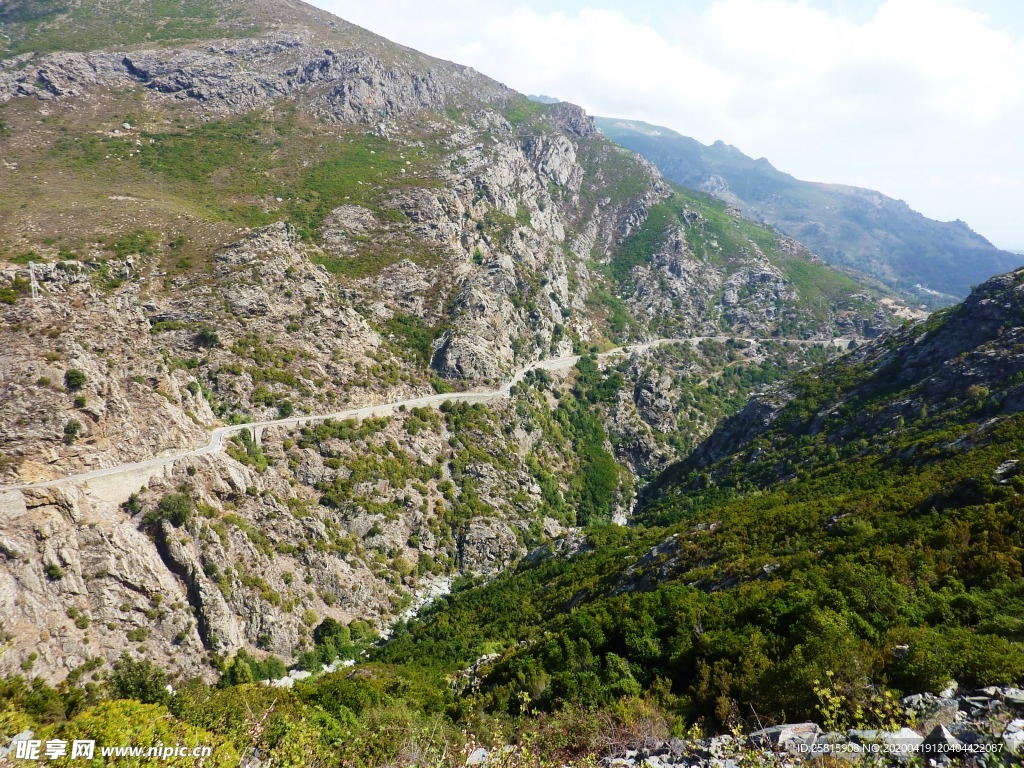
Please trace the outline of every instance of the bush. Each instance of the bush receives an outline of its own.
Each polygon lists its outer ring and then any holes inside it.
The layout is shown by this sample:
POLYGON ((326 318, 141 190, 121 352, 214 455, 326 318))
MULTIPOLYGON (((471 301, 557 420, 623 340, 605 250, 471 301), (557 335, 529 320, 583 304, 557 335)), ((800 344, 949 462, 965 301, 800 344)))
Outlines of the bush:
POLYGON ((220 341, 218 335, 214 330, 208 328, 204 328, 196 334, 194 340, 196 345, 201 348, 214 348, 220 346, 220 341))
POLYGON ((78 369, 70 369, 65 372, 64 380, 66 388, 70 391, 76 391, 81 389, 87 381, 87 377, 85 373, 78 369))
MULTIPOLYGON (((210 747, 213 756, 190 762, 185 758, 174 758, 164 764, 171 765, 200 764, 213 768, 233 768, 241 764, 239 752, 228 738, 211 732, 174 717, 163 706, 126 700, 103 701, 82 712, 62 727, 60 738, 68 741, 92 739, 103 745, 201 745, 210 747)), ((110 762, 128 768, 160 763, 146 757, 132 757, 110 762)), ((82 761, 82 765, 102 763, 98 748, 96 761, 82 761)), ((74 765, 78 761, 70 761, 66 764, 74 765)))
POLYGON ((287 673, 287 669, 283 662, 276 656, 270 655, 261 661, 250 655, 246 650, 242 648, 228 665, 218 682, 218 686, 222 688, 265 680, 273 680, 283 678, 287 673))
POLYGON ((66 423, 63 431, 64 435, 63 442, 68 445, 73 445, 82 429, 82 424, 77 420, 73 419, 66 423))
POLYGON ((143 522, 146 527, 152 527, 159 524, 163 520, 168 520, 174 527, 181 527, 187 524, 195 507, 191 497, 184 493, 177 492, 167 494, 162 497, 156 509, 146 515, 143 522))
POLYGON ((58 565, 54 563, 49 563, 44 568, 44 572, 48 579, 52 581, 58 581, 64 577, 63 569, 58 565))
POLYGON ((119 659, 113 663, 113 667, 108 683, 112 693, 118 698, 133 699, 150 704, 167 704, 170 699, 167 674, 149 660, 132 658, 127 652, 123 652, 119 659))

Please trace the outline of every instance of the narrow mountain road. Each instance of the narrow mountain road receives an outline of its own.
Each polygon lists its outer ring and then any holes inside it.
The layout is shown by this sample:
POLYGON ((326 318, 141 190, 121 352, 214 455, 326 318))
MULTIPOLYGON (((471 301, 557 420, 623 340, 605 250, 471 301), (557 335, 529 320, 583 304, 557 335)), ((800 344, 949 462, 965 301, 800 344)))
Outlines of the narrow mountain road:
MULTIPOLYGON (((50 480, 0 487, 0 493, 74 485, 84 485, 92 481, 120 476, 127 478, 150 475, 169 468, 179 461, 222 451, 226 439, 245 430, 252 430, 255 435, 270 427, 297 427, 327 420, 362 419, 390 414, 402 407, 438 406, 446 402, 484 403, 508 397, 512 386, 523 380, 528 373, 535 370, 557 371, 573 367, 580 359, 580 355, 570 355, 537 361, 521 369, 501 387, 493 390, 447 393, 408 398, 320 415, 307 415, 217 427, 212 431, 209 442, 201 447, 176 453, 89 471, 50 480)), ((811 346, 834 346, 845 349, 853 339, 843 338, 827 340, 759 339, 729 336, 702 336, 683 338, 662 339, 618 347, 598 354, 598 358, 608 358, 671 344, 698 344, 703 341, 723 342, 733 339, 754 343, 773 342, 785 342, 811 346)))

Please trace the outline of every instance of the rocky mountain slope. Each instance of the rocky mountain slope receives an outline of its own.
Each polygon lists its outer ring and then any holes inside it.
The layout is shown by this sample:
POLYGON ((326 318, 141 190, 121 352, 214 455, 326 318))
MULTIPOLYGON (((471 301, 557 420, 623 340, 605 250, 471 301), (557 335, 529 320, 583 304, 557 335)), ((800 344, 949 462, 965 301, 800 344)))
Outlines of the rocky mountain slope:
MULTIPOLYGON (((1024 745, 1024 690, 1019 451, 1022 429, 1024 270, 988 281, 962 305, 868 343, 850 355, 778 384, 717 428, 638 511, 631 524, 557 533, 552 515, 539 545, 498 577, 462 578, 414 620, 396 627, 390 641, 367 650, 364 624, 340 625, 302 611, 308 645, 299 662, 316 676, 297 671, 266 685, 285 670, 257 650, 219 659, 219 685, 174 680, 150 662, 120 657, 108 672, 92 656, 58 688, 16 677, 0 682, 0 735, 13 751, 25 739, 99 738, 101 745, 151 739, 215 745, 214 765, 517 765, 767 765, 878 764, 881 756, 951 765, 1015 764, 1024 745)), ((564 385, 540 374, 522 380, 505 410, 464 406, 397 414, 395 420, 309 427, 237 447, 237 487, 252 482, 256 493, 234 491, 232 514, 214 514, 229 492, 201 466, 147 492, 161 498, 125 508, 196 585, 202 607, 221 597, 239 627, 264 620, 299 581, 325 595, 362 563, 416 579, 407 562, 385 567, 372 541, 387 538, 400 558, 403 519, 426 523, 405 544, 414 550, 446 534, 420 506, 377 522, 359 538, 343 532, 342 519, 279 507, 279 495, 311 491, 280 480, 330 476, 320 504, 359 499, 377 473, 389 483, 416 475, 404 495, 461 513, 477 480, 477 504, 501 503, 490 495, 490 479, 515 470, 515 445, 530 444, 526 462, 550 452, 589 463, 573 476, 592 479, 608 464, 584 440, 600 414, 617 411, 631 389, 642 418, 693 413, 660 401, 706 396, 704 377, 726 379, 757 346, 734 339, 719 344, 667 345, 623 361, 582 358, 564 385), (421 456, 444 455, 441 464, 401 456, 408 437, 421 456), (270 513, 248 527, 249 502, 270 513), (178 503, 185 493, 206 493, 195 508, 178 503), (276 570, 283 562, 295 568, 288 580, 276 570), (399 460, 381 473, 367 464, 399 460), (441 476, 464 493, 433 484, 441 476), (682 381, 674 368, 703 378, 682 381)), ((514 502, 540 505, 557 515, 550 476, 540 472, 514 502)), ((288 611, 265 625, 263 643, 288 642, 288 611)), ((582 487, 562 511, 607 497, 582 487)), ((157 620, 188 618, 179 608, 153 601, 157 620)), ((87 625, 89 617, 76 602, 68 621, 87 625)), ((50 569, 53 583, 74 580, 50 569)))
POLYGON ((767 222, 804 244, 829 263, 868 275, 928 305, 948 304, 967 295, 972 286, 1022 263, 1019 255, 998 249, 961 221, 939 222, 924 217, 905 204, 875 191, 842 185, 804 182, 776 169, 765 159, 756 160, 721 142, 708 146, 663 127, 612 118, 595 119, 604 135, 651 160, 670 181, 707 192, 733 203, 753 218, 767 222))
POLYGON ((450 670, 491 654, 474 668, 473 687, 487 707, 501 709, 523 700, 540 709, 604 706, 644 691, 666 711, 691 718, 714 718, 722 725, 747 719, 829 722, 888 728, 909 723, 895 699, 904 694, 941 693, 953 679, 964 688, 1021 682, 1024 673, 1020 598, 1024 536, 1020 515, 1019 441, 1024 421, 1024 362, 1019 341, 1024 329, 1024 270, 991 279, 965 302, 775 387, 719 426, 698 450, 664 477, 653 499, 639 507, 630 530, 610 530, 558 541, 531 554, 520 568, 478 589, 454 596, 383 648, 378 659, 450 670))
POLYGON ((1 18, 8 47, 0 65, 0 483, 13 486, 205 445, 211 427, 288 415, 321 414, 433 392, 498 385, 531 360, 636 340, 706 336, 768 340, 636 355, 617 370, 592 362, 558 380, 533 379, 499 407, 396 413, 389 421, 314 425, 245 435, 144 485, 129 476, 102 496, 88 485, 0 493, 8 524, 0 551, 0 602, 9 643, 0 668, 55 678, 114 657, 126 643, 172 670, 210 676, 214 665, 240 651, 291 659, 315 646, 313 631, 323 620, 367 620, 380 630, 421 596, 453 576, 494 573, 563 529, 628 516, 640 487, 738 406, 750 391, 821 353, 785 342, 873 336, 892 323, 897 309, 788 240, 709 196, 672 187, 648 163, 602 138, 587 115, 571 104, 540 106, 469 69, 422 56, 297 2, 24 2, 5 5, 1 18))

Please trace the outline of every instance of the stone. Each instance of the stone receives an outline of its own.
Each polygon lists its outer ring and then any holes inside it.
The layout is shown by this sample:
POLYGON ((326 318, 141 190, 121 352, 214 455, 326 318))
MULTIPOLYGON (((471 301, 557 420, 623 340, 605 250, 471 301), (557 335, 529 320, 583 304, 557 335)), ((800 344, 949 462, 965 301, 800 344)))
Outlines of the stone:
POLYGON ((963 747, 963 743, 958 739, 943 725, 937 725, 928 735, 920 745, 919 752, 926 758, 938 758, 945 757, 950 758, 963 747))
POLYGON ((970 745, 982 743, 986 739, 976 728, 974 724, 968 723, 958 723, 949 728, 950 732, 959 740, 963 743, 970 745))
POLYGON ((968 713, 970 715, 977 715, 981 713, 993 710, 998 705, 998 700, 987 696, 967 696, 958 699, 958 704, 960 711, 968 713))
POLYGON ((466 766, 478 766, 485 765, 487 762, 490 754, 487 749, 481 747, 474 750, 469 756, 466 761, 466 766))
POLYGON ((949 726, 956 722, 960 710, 958 700, 951 698, 939 699, 929 695, 921 703, 918 707, 912 710, 916 717, 919 728, 924 732, 929 732, 939 725, 949 726))
POLYGON ((1017 688, 1007 688, 1002 691, 1002 697, 1004 702, 1009 705, 1018 708, 1024 708, 1024 690, 1017 688))
POLYGON ((728 734, 714 735, 708 740, 707 747, 707 752, 713 757, 722 757, 736 749, 736 739, 732 736, 728 734))
POLYGON ((918 733, 911 729, 905 727, 897 731, 888 731, 869 729, 851 729, 846 733, 851 743, 863 745, 882 745, 889 750, 889 754, 894 755, 900 754, 910 756, 924 740, 918 733))
POLYGON ((826 732, 821 735, 809 749, 807 754, 812 757, 829 757, 835 759, 841 759, 848 762, 857 762, 864 753, 863 745, 850 743, 845 733, 839 732, 826 732))
POLYGON ((667 753, 677 758, 687 753, 687 745, 683 740, 677 737, 673 737, 665 746, 667 753))
POLYGON ((12 737, 7 747, 0 747, 0 758, 5 758, 15 751, 17 742, 24 741, 28 741, 33 739, 35 735, 32 730, 25 730, 12 737))
POLYGON ((905 697, 900 700, 901 704, 908 709, 915 710, 921 708, 926 700, 925 695, 921 694, 914 694, 905 697))
POLYGON ((1024 754, 1024 719, 1015 719, 1006 726, 1001 735, 1001 739, 1005 747, 1006 751, 1013 755, 1019 755, 1024 754))
POLYGON ((774 748, 794 754, 798 753, 801 746, 806 747, 813 745, 822 732, 820 727, 815 723, 807 722, 796 724, 785 724, 762 729, 749 734, 748 743, 753 746, 774 748))

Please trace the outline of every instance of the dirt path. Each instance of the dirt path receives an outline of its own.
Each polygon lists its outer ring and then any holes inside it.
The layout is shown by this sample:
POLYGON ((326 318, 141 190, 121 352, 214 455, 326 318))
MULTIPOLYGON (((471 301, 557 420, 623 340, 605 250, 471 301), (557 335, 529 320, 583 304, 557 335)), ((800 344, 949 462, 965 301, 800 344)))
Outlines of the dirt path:
MULTIPOLYGON (((259 434, 268 427, 299 427, 326 420, 362 419, 390 414, 402 407, 438 406, 446 402, 484 403, 508 397, 511 387, 522 380, 529 371, 538 370, 554 371, 572 368, 580 358, 579 354, 537 361, 521 369, 499 389, 438 394, 400 399, 392 402, 365 406, 321 415, 307 415, 218 427, 213 430, 208 443, 198 448, 177 453, 80 473, 57 479, 0 487, 0 495, 10 492, 70 485, 83 485, 95 480, 152 476, 182 460, 222 451, 226 439, 247 429, 259 434)), ((608 358, 669 344, 698 343, 709 340, 723 342, 731 338, 751 342, 777 341, 811 345, 847 347, 851 339, 817 340, 754 339, 725 336, 702 336, 676 339, 662 339, 615 348, 598 354, 598 358, 608 358)))

